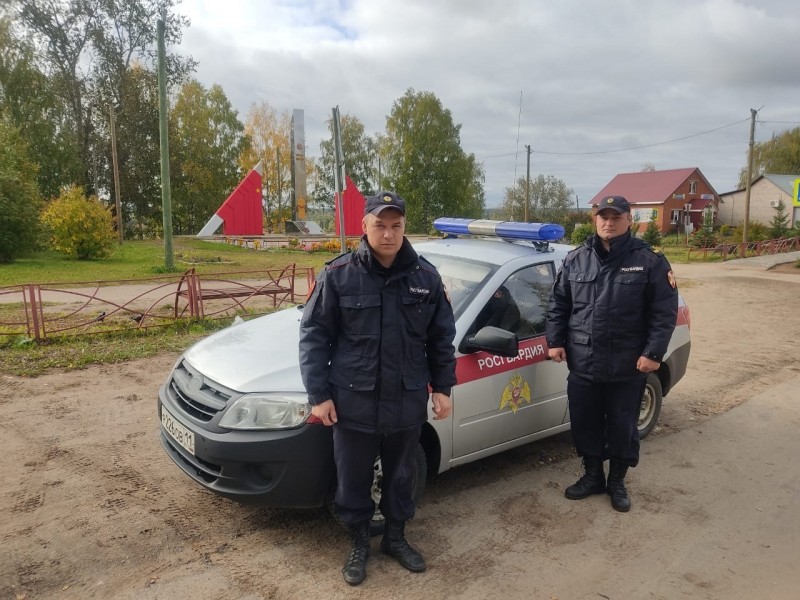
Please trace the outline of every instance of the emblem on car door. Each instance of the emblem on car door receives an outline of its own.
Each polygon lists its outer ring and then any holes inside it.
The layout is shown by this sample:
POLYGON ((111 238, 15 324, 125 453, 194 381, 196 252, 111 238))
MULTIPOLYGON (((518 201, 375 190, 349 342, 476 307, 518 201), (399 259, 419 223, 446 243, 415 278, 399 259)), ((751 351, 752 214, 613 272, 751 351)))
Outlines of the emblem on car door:
POLYGON ((531 390, 528 382, 518 374, 514 374, 510 379, 509 383, 505 388, 502 395, 499 407, 499 412, 509 406, 514 414, 523 401, 530 405, 531 401, 531 390))

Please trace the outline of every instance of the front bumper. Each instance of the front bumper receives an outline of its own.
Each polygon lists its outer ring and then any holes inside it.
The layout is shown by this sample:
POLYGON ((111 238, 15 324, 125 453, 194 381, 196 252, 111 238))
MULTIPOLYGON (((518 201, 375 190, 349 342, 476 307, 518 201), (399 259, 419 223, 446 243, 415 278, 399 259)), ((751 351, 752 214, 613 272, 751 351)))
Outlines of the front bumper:
POLYGON ((194 435, 195 455, 191 454, 181 446, 160 426, 160 441, 168 455, 182 471, 203 487, 215 493, 241 503, 265 505, 280 508, 312 508, 322 506, 335 481, 335 471, 331 428, 318 424, 306 424, 298 428, 269 431, 240 431, 210 432, 189 418, 171 402, 165 392, 165 385, 159 389, 158 410, 159 421, 165 404, 169 413, 194 435))

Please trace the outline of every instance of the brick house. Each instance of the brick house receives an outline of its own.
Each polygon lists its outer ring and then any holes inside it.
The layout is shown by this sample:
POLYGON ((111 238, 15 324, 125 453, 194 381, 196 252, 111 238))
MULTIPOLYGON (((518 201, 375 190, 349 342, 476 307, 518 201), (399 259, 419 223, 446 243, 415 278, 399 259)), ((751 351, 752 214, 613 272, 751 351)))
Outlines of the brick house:
MULTIPOLYGON (((779 200, 784 202, 785 212, 789 218, 789 227, 800 221, 800 204, 794 198, 796 192, 795 181, 800 179, 800 174, 788 175, 765 174, 758 177, 751 185, 749 219, 751 223, 759 223, 769 226, 776 213, 779 200)), ((719 215, 719 223, 735 226, 742 224, 744 220, 745 190, 736 190, 720 194, 719 215)))
POLYGON ((649 172, 641 172, 618 174, 597 194, 593 197, 589 204, 595 208, 603 197, 615 195, 624 196, 630 204, 633 217, 639 222, 639 232, 644 232, 651 218, 655 218, 659 229, 662 234, 697 230, 702 223, 704 210, 710 206, 716 220, 719 204, 719 196, 697 167, 649 172))

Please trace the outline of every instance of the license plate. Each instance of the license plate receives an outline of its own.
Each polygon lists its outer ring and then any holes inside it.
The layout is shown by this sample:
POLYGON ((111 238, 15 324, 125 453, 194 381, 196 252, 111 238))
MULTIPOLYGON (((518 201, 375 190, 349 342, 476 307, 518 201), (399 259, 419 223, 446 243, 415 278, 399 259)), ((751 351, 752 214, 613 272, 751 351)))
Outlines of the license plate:
POLYGON ((161 415, 161 421, 162 425, 168 434, 180 445, 194 456, 195 451, 194 446, 194 434, 178 422, 166 409, 162 404, 161 415))

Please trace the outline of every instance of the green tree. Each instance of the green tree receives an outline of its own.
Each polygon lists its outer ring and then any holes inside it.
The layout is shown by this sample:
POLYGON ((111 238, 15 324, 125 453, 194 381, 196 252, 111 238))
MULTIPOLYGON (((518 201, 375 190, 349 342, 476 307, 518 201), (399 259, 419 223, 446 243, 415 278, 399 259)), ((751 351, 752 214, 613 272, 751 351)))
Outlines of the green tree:
POLYGON ((170 115, 171 172, 174 229, 177 234, 196 234, 240 181, 243 174, 239 166, 239 159, 243 150, 249 143, 247 137, 243 135, 244 127, 221 87, 214 84, 208 91, 197 80, 182 86, 170 115))
MULTIPOLYGON (((161 233, 162 225, 158 99, 157 74, 136 62, 120 83, 118 107, 115 111, 117 150, 122 211, 122 221, 126 238, 141 239, 152 238, 161 233)), ((110 202, 113 206, 114 195, 109 118, 97 127, 102 127, 102 138, 106 140, 105 156, 100 172, 101 187, 107 189, 110 202)))
POLYGON ((656 219, 657 211, 653 211, 653 214, 642 236, 642 239, 651 246, 655 248, 661 246, 662 238, 656 219))
POLYGON ((10 20, 3 17, 0 21, 0 115, 5 115, 25 140, 29 150, 28 155, 39 164, 37 179, 40 192, 45 197, 55 197, 65 181, 72 181, 80 177, 82 167, 75 152, 75 143, 63 106, 53 93, 51 82, 36 65, 35 49, 28 39, 13 34, 10 20))
POLYGON ((697 248, 707 248, 716 246, 718 240, 713 229, 713 210, 709 207, 704 210, 701 227, 697 231, 693 233, 690 239, 690 246, 697 248))
MULTIPOLYGON (((753 147, 753 164, 752 181, 764 173, 779 174, 795 174, 800 173, 800 126, 777 135, 773 134, 770 140, 755 143, 753 147)), ((746 188, 747 167, 745 166, 740 172, 739 189, 746 188)))
POLYGON ((0 115, 0 263, 7 263, 35 249, 38 231, 38 215, 40 207, 40 200, 36 182, 36 174, 37 166, 29 159, 26 145, 17 131, 8 120, 0 115))
POLYGON ((789 216, 786 211, 786 206, 782 199, 779 199, 777 205, 774 209, 775 213, 771 220, 768 235, 770 239, 776 239, 781 238, 787 235, 789 231, 789 216))
MULTIPOLYGON (((97 167, 99 162, 108 158, 108 137, 103 135, 108 117, 108 108, 112 102, 122 110, 120 103, 123 80, 135 60, 154 66, 156 53, 155 20, 164 10, 166 43, 176 46, 180 41, 182 29, 188 25, 188 19, 174 13, 175 0, 69 0, 53 1, 31 0, 10 0, 19 28, 18 37, 33 41, 38 59, 53 95, 59 101, 65 118, 62 126, 70 134, 64 138, 71 143, 70 153, 75 155, 81 169, 73 178, 60 181, 62 185, 75 181, 90 190, 102 187, 110 190, 110 183, 98 180, 103 169, 97 167)), ((181 80, 194 66, 194 61, 187 57, 167 56, 168 77, 172 81, 181 80)))
MULTIPOLYGON (((346 114, 340 116, 340 132, 346 173, 364 196, 371 195, 377 191, 374 183, 377 179, 376 165, 377 155, 377 141, 365 133, 364 125, 357 117, 346 114)), ((328 119, 327 124, 331 136, 320 143, 320 158, 316 169, 317 173, 314 197, 315 206, 320 209, 333 209, 335 188, 334 173, 333 131, 333 119, 328 119)))
POLYGON ((51 202, 42 213, 41 219, 49 234, 53 248, 69 256, 82 260, 103 258, 111 254, 116 240, 112 215, 107 206, 94 196, 86 197, 83 189, 77 186, 66 187, 59 197, 51 202))
POLYGON ((588 237, 594 234, 594 226, 590 223, 582 223, 575 227, 570 236, 570 242, 574 245, 580 245, 584 243, 588 237))
POLYGON ((379 187, 394 190, 407 200, 407 227, 410 232, 429 232, 434 219, 444 215, 481 218, 485 202, 483 186, 484 174, 474 155, 465 153, 460 144, 460 126, 454 123, 450 111, 444 108, 438 98, 431 92, 419 92, 409 89, 406 94, 395 102, 386 122, 386 134, 379 139, 380 154, 385 165, 379 187))
MULTIPOLYGON (((528 213, 528 222, 551 222, 560 223, 573 208, 573 202, 574 192, 566 183, 552 175, 538 175, 535 179, 531 180, 530 185, 528 213)), ((506 189, 503 207, 509 220, 524 221, 526 198, 526 178, 519 178, 514 186, 506 189)))

